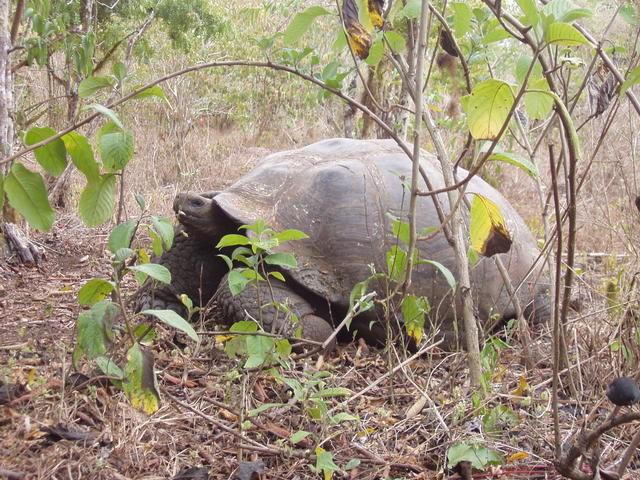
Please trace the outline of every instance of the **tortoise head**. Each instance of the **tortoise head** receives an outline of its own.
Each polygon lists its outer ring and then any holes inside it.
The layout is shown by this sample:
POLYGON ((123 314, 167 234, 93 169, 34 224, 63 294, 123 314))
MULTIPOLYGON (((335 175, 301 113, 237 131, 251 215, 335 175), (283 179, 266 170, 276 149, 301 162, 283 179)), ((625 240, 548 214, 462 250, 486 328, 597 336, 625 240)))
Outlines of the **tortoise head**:
POLYGON ((221 220, 225 217, 224 213, 213 199, 218 192, 199 193, 193 192, 181 192, 174 198, 173 208, 180 223, 189 234, 200 235, 212 238, 216 238, 223 234, 224 226, 227 222, 221 220))

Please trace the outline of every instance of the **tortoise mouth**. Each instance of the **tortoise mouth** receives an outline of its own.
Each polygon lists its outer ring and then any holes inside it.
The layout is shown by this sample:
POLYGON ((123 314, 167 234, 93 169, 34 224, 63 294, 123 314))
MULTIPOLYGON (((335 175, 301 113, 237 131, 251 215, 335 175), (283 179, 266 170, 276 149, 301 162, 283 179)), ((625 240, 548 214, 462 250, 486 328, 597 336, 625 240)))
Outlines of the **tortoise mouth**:
POLYGON ((185 229, 189 233, 213 236, 211 212, 213 200, 204 196, 189 192, 179 194, 175 197, 173 208, 179 222, 185 229))

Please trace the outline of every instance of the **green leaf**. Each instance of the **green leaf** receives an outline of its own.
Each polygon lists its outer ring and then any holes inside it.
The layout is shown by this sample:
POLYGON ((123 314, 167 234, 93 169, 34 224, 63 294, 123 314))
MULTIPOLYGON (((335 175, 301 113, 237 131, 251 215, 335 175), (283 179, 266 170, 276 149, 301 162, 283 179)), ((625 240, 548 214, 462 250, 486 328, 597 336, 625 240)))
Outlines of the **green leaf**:
POLYGON ((251 243, 248 237, 238 234, 228 234, 221 239, 216 246, 217 249, 222 248, 227 246, 238 245, 247 245, 251 243))
POLYGON ((474 197, 472 201, 470 215, 470 234, 472 247, 480 254, 486 256, 492 256, 498 253, 506 253, 511 249, 512 240, 507 230, 504 218, 499 208, 494 202, 483 196, 478 194, 473 194, 474 197))
POLYGON ((99 167, 94 158, 92 149, 88 142, 86 137, 74 131, 61 137, 67 152, 70 156, 73 163, 78 170, 83 173, 88 180, 96 180, 100 174, 99 167))
POLYGON ((478 444, 468 444, 464 442, 460 442, 451 446, 447 452, 447 464, 448 468, 452 468, 462 461, 467 461, 471 462, 473 468, 480 470, 484 470, 487 466, 492 464, 497 465, 501 464, 505 461, 500 454, 495 451, 478 444))
POLYGON ((429 264, 437 268, 443 276, 447 282, 451 289, 455 291, 456 287, 456 282, 455 278, 450 270, 442 264, 436 261, 430 260, 425 260, 421 259, 418 263, 424 263, 429 264))
POLYGON ((101 175, 95 180, 88 181, 79 199, 79 213, 86 225, 91 227, 100 225, 109 220, 113 212, 115 204, 115 193, 116 177, 112 174, 101 175))
POLYGON ((275 343, 274 338, 260 335, 253 336, 247 336, 246 341, 248 357, 247 361, 245 363, 244 368, 252 368, 260 366, 269 362, 272 357, 271 353, 274 351, 275 343))
POLYGON ((114 283, 97 277, 87 282, 80 290, 78 294, 78 302, 82 305, 91 306, 104 299, 107 295, 111 293, 115 287, 114 283))
POLYGON ((570 23, 580 18, 591 17, 592 13, 590 9, 578 7, 569 0, 552 0, 542 8, 547 15, 553 15, 555 21, 570 23))
POLYGON ((403 321, 407 334, 415 340, 418 345, 423 338, 425 320, 425 316, 430 310, 430 306, 426 297, 418 297, 414 295, 408 294, 403 298, 401 309, 403 316, 403 321))
POLYGON ((81 81, 78 87, 78 95, 82 98, 86 98, 92 95, 99 90, 103 88, 109 87, 113 87, 115 83, 112 77, 101 76, 99 77, 89 77, 81 81))
POLYGON ((346 421, 357 421, 359 417, 352 415, 345 412, 340 412, 330 417, 330 422, 333 424, 339 424, 346 421))
POLYGON ((540 78, 540 79, 530 82, 526 90, 541 90, 544 92, 538 92, 526 91, 524 96, 525 108, 528 116, 533 119, 542 120, 546 118, 550 114, 554 104, 554 99, 543 91, 549 92, 550 89, 546 78, 540 78))
POLYGON ((341 470, 334 462, 332 454, 320 447, 315 447, 316 459, 316 463, 315 467, 318 472, 322 471, 324 476, 324 480, 331 480, 333 472, 341 470))
POLYGON ((498 27, 487 32, 481 40, 482 44, 486 45, 504 40, 506 39, 513 38, 508 32, 501 27, 498 27))
POLYGON ((112 70, 112 72, 115 77, 121 82, 123 81, 126 75, 126 67, 124 63, 120 61, 113 63, 112 70))
POLYGON ((297 13, 294 18, 287 27, 284 33, 284 44, 291 45, 297 42, 307 31, 310 27, 313 21, 319 16, 330 14, 330 12, 323 8, 318 6, 311 6, 303 12, 297 13))
POLYGON ((74 367, 78 368, 78 361, 83 354, 86 354, 90 359, 105 354, 112 338, 113 320, 117 313, 116 305, 109 301, 103 300, 92 306, 90 310, 86 311, 80 313, 76 321, 76 346, 75 346, 72 359, 74 367))
POLYGON ((407 256, 406 252, 394 244, 386 253, 387 271, 390 279, 395 282, 398 283, 403 280, 406 273, 407 260, 407 256))
POLYGON ((452 2, 451 6, 453 9, 453 28, 457 37, 464 37, 467 33, 471 27, 472 11, 470 7, 467 3, 457 2, 452 2))
POLYGON ((123 125, 122 124, 117 116, 114 111, 102 105, 98 104, 91 104, 83 107, 82 111, 85 111, 93 109, 109 118, 112 122, 120 128, 123 129, 123 125))
MULTIPOLYGON (((166 324, 183 332, 195 341, 199 341, 199 336, 190 324, 183 318, 175 312, 171 310, 146 310, 139 313, 152 316, 157 318, 166 324)), ((149 274, 151 276, 150 272, 144 272, 149 274)), ((146 264, 150 266, 154 264, 146 264)))
MULTIPOLYGON (((518 60, 516 64, 515 74, 516 76, 516 81, 521 84, 524 82, 526 74, 530 66, 533 59, 530 55, 522 55, 518 60)), ((529 77, 530 78, 542 78, 542 66, 537 59, 536 62, 529 77)))
POLYGON ((399 16, 409 19, 414 19, 418 17, 421 12, 422 4, 421 0, 408 0, 405 6, 400 13, 399 16))
POLYGON ((535 27, 538 23, 539 19, 539 13, 536 5, 535 0, 516 0, 516 1, 523 12, 527 21, 524 25, 530 25, 535 27))
POLYGON ((130 271, 140 271, 156 280, 166 284, 171 284, 171 274, 169 270, 165 267, 163 265, 151 263, 146 264, 134 265, 127 267, 130 271))
MULTIPOLYGON (((34 152, 37 161, 47 172, 55 176, 60 175, 64 170, 67 164, 66 155, 66 150, 64 142, 59 138, 50 142, 43 146, 36 148, 34 152)), ((30 146, 45 140, 55 135, 55 130, 50 127, 33 127, 26 133, 24 141, 26 145, 30 146)))
POLYGON ((628 74, 626 79, 620 88, 620 96, 624 96, 627 90, 632 86, 640 83, 640 66, 638 66, 628 74))
POLYGON ((156 97, 164 100, 168 105, 169 103, 164 93, 164 92, 160 86, 157 85, 144 90, 133 97, 135 99, 142 99, 152 97, 156 97))
POLYGON ((277 271, 272 271, 274 272, 269 272, 269 275, 283 282, 285 282, 285 278, 284 277, 281 273, 277 271))
MULTIPOLYGON (((96 364, 104 374, 110 376, 114 377, 123 378, 123 372, 119 366, 111 359, 107 357, 103 356, 99 356, 94 359, 96 364)), ((114 380, 110 380, 115 383, 117 386, 121 385, 121 382, 115 382, 114 380)))
POLYGON ((242 292, 246 286, 250 281, 249 279, 236 270, 230 270, 228 277, 228 282, 229 288, 233 296, 234 296, 242 292))
POLYGON ((120 248, 116 250, 114 258, 115 262, 122 262, 128 258, 132 257, 136 252, 136 251, 130 248, 120 248))
POLYGON ((346 388, 338 387, 333 388, 324 388, 313 394, 311 398, 325 398, 339 396, 347 396, 352 394, 353 392, 346 388))
POLYGON ((375 66, 378 65, 384 55, 384 45, 381 38, 377 38, 372 44, 369 51, 369 54, 365 60, 366 63, 371 66, 375 66))
POLYGON ((295 445, 304 439, 309 435, 312 433, 303 430, 299 430, 295 432, 294 432, 289 439, 290 443, 295 445))
POLYGON ((290 253, 273 253, 275 254, 270 254, 264 257, 265 262, 270 265, 275 265, 289 267, 294 268, 298 266, 295 256, 290 253))
POLYGON ((630 4, 626 4, 621 7, 619 11, 620 17, 627 23, 634 26, 638 24, 638 12, 634 6, 630 4))
POLYGON ((538 167, 528 159, 520 155, 514 153, 508 152, 500 151, 498 152, 494 152, 488 159, 488 161, 499 161, 509 163, 517 166, 521 168, 534 179, 539 175, 538 167))
POLYGON ((23 215, 29 224, 33 227, 40 230, 48 230, 51 226, 55 217, 55 212, 51 207, 48 200, 47 193, 42 177, 38 173, 30 171, 19 162, 15 162, 12 167, 4 182, 4 190, 8 198, 10 205, 23 215))
POLYGON ((388 43, 390 48, 395 53, 399 53, 405 50, 406 46, 406 42, 404 37, 400 34, 396 32, 392 31, 384 31, 384 36, 388 43))
POLYGON ((133 139, 133 133, 130 131, 114 131, 114 124, 107 124, 102 127, 98 137, 98 144, 102 162, 106 170, 113 172, 123 169, 128 163, 132 157, 134 152, 133 139))
POLYGON ((564 46, 592 45, 590 43, 576 28, 569 24, 565 23, 551 23, 545 30, 545 41, 550 44, 556 44, 564 46))
POLYGON ((136 342, 127 352, 127 361, 125 368, 123 387, 124 392, 130 400, 133 407, 149 414, 153 413, 159 409, 160 401, 153 367, 154 363, 153 354, 147 350, 143 350, 136 342))
POLYGON ((162 240, 165 250, 170 250, 173 244, 174 234, 174 228, 171 222, 167 218, 152 215, 151 218, 155 230, 159 235, 162 240))
POLYGON ((128 220, 117 225, 110 233, 108 241, 108 250, 115 254, 118 249, 130 247, 132 239, 136 229, 137 222, 133 220, 128 220))
POLYGON ((494 139, 499 133, 508 116, 508 114, 513 104, 514 98, 510 85, 504 82, 492 79, 488 79, 475 85, 471 93, 467 98, 463 105, 467 113, 467 119, 471 135, 476 139, 494 139))

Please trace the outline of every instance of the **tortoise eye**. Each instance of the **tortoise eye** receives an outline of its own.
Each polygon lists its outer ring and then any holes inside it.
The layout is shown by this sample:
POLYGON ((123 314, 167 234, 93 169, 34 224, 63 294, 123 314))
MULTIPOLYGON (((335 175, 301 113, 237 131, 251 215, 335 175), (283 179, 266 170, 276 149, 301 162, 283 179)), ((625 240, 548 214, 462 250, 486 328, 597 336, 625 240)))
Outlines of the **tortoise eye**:
POLYGON ((192 207, 201 207, 204 205, 204 201, 200 198, 191 198, 189 202, 192 207))

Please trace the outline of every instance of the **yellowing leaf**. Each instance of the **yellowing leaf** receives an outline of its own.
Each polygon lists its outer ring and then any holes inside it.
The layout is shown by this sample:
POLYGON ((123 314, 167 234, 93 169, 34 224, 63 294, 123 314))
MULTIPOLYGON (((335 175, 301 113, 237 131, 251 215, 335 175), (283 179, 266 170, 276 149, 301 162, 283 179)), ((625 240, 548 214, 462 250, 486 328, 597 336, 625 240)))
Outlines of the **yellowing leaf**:
POLYGON ((368 57, 372 41, 371 35, 367 30, 360 22, 357 6, 355 0, 344 0, 343 5, 342 14, 347 37, 351 48, 360 59, 364 59, 368 57))
POLYGON ((528 386, 528 385, 524 376, 521 376, 519 380, 519 384, 517 388, 510 392, 510 395, 520 397, 522 397, 528 386))
POLYGON ((153 368, 154 364, 153 354, 147 350, 143 350, 137 343, 127 351, 127 363, 125 367, 125 381, 123 387, 125 393, 130 400, 134 408, 141 410, 149 414, 153 413, 159 409, 159 394, 157 389, 155 376, 153 368))
POLYGON ((504 82, 492 79, 488 79, 475 85, 470 95, 464 97, 461 100, 462 105, 467 114, 467 119, 471 135, 476 139, 493 139, 498 136, 513 104, 514 98, 510 85, 504 82))
POLYGON ((512 244, 512 240, 506 228, 504 217, 495 203, 482 195, 474 194, 470 212, 471 220, 470 230, 471 244, 472 248, 480 254, 489 257, 495 254, 508 252, 512 244))
POLYGON ((529 457, 529 454, 525 452, 518 452, 514 454, 513 454, 507 458, 506 462, 508 463, 519 460, 524 459, 529 457))
POLYGON ((381 15, 384 2, 384 0, 365 0, 366 5, 370 20, 373 26, 378 28, 382 28, 384 24, 384 21, 381 15))

